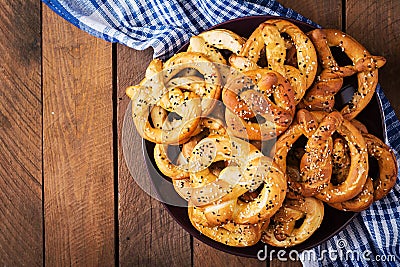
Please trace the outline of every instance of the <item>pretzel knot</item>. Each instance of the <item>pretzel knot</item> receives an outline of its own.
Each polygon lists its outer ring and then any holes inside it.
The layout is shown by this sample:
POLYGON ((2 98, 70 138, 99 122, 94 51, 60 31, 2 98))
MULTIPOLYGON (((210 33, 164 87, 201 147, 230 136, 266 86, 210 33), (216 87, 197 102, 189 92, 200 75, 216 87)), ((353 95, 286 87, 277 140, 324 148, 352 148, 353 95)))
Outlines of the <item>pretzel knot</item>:
POLYGON ((183 142, 180 146, 176 146, 165 144, 156 144, 154 148, 154 158, 157 166, 161 173, 172 179, 172 182, 176 192, 185 200, 189 200, 191 192, 190 185, 189 161, 192 151, 199 141, 210 135, 225 135, 226 131, 225 126, 221 120, 210 117, 201 119, 200 127, 191 138, 183 142))
POLYGON ((373 56, 360 44, 350 36, 338 30, 330 29, 317 29, 307 33, 315 46, 322 64, 323 69, 316 82, 306 94, 300 106, 311 110, 321 110, 329 112, 333 109, 335 102, 335 96, 343 86, 343 78, 357 74, 358 83, 358 87, 349 103, 345 105, 341 112, 344 118, 350 120, 356 117, 371 99, 375 90, 378 80, 378 68, 382 67, 386 61, 384 57, 378 56, 373 56), (346 66, 339 66, 332 54, 331 47, 340 47, 343 52, 349 57, 353 64, 346 66))
POLYGON ((146 71, 146 75, 139 85, 127 88, 127 94, 132 100, 133 119, 136 127, 141 136, 146 139, 155 143, 172 144, 176 144, 181 143, 191 137, 198 127, 201 116, 206 116, 212 112, 221 93, 221 81, 220 74, 216 66, 201 53, 189 52, 184 52, 175 55, 163 64, 160 60, 156 59, 151 62, 146 71), (151 112, 153 121, 148 120, 151 112), (191 70, 195 70, 197 75, 193 75, 191 70), (186 75, 188 69, 191 76, 186 75))
POLYGON ((240 75, 231 79, 224 88, 222 94, 222 99, 227 108, 225 114, 225 118, 228 129, 232 134, 238 137, 250 140, 268 140, 274 138, 288 128, 293 119, 295 108, 295 104, 293 92, 291 85, 283 76, 276 72, 264 69, 247 71, 240 75))
MULTIPOLYGON (((342 202, 328 204, 339 210, 347 210, 357 212, 367 209, 372 203, 386 196, 396 183, 397 176, 398 172, 396 159, 392 150, 378 138, 371 134, 367 133, 365 126, 360 124, 358 121, 353 120, 352 123, 361 131, 367 146, 369 156, 376 159, 379 167, 379 172, 375 178, 369 177, 363 187, 362 191, 353 198, 342 202)), ((345 153, 340 153, 343 158, 343 162, 342 166, 344 167, 345 173, 348 173, 349 165, 347 158, 348 156, 348 147, 344 147, 345 153)), ((339 178, 338 183, 343 182, 339 178)))
POLYGON ((271 159, 265 156, 252 145, 238 138, 225 136, 210 135, 199 142, 193 150, 189 161, 190 171, 190 185, 192 189, 189 200, 196 208, 201 210, 207 220, 203 225, 207 227, 221 226, 230 222, 238 224, 254 224, 263 223, 279 209, 285 197, 287 183, 285 175, 271 159), (244 201, 241 197, 247 193, 256 191, 258 193, 253 199, 244 201), (212 169, 213 165, 222 162, 219 173, 215 173, 212 169))
POLYGON ((299 110, 297 114, 296 120, 288 129, 277 141, 275 147, 275 155, 271 154, 274 158, 275 162, 284 169, 289 169, 288 176, 290 187, 300 192, 301 196, 312 196, 323 190, 324 186, 329 182, 332 171, 331 155, 332 149, 332 134, 338 130, 343 121, 342 117, 337 111, 318 119, 315 114, 304 110, 299 110), (304 151, 296 167, 299 169, 299 176, 294 178, 292 174, 293 171, 287 165, 286 159, 290 148, 303 134, 308 139, 304 151))
POLYGON ((282 206, 275 215, 271 218, 269 226, 264 232, 262 237, 262 241, 272 246, 279 247, 284 247, 293 246, 301 243, 311 236, 319 227, 322 222, 324 214, 324 205, 321 201, 312 197, 306 197, 308 198, 295 199, 286 199, 282 206))
POLYGON ((315 49, 312 43, 306 35, 295 25, 288 21, 277 19, 271 19, 261 24, 251 35, 244 45, 239 55, 232 54, 229 60, 232 66, 242 71, 258 69, 264 67, 257 64, 261 60, 268 62, 265 68, 275 71, 288 78, 294 90, 295 104, 297 105, 303 97, 305 92, 311 85, 315 77, 317 69, 317 57, 315 49), (265 58, 260 56, 265 47, 265 58))
POLYGON ((199 34, 199 35, 191 37, 189 46, 187 52, 199 52, 205 54, 211 61, 225 65, 227 64, 226 60, 219 50, 227 50, 235 54, 239 54, 245 41, 242 37, 231 31, 224 29, 216 29, 208 31, 199 34))

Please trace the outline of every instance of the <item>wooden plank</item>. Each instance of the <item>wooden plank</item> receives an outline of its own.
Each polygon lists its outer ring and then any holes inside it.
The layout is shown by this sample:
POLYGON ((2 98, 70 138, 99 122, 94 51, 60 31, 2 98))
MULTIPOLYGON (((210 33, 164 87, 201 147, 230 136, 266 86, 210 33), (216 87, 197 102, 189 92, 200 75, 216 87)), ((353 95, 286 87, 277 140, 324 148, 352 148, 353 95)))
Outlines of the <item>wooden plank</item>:
POLYGON ((379 81, 385 93, 389 99, 398 116, 400 115, 400 94, 398 88, 400 81, 400 65, 397 63, 400 62, 400 21, 399 17, 400 11, 400 2, 389 0, 369 0, 363 1, 351 0, 347 0, 346 11, 346 31, 363 45, 371 53, 375 55, 381 55, 387 58, 387 64, 379 71, 379 81))
POLYGON ((288 8, 290 8, 317 23, 325 28, 335 28, 342 29, 342 0, 300 0, 296 1, 290 0, 278 0, 281 4, 288 8))
POLYGON ((43 262, 42 221, 42 115, 41 84, 40 1, 28 0, 20 0, 16 1, 4 0, 0 12, 0 31, 2 40, 0 44, 1 61, 0 66, 0 201, 0 266, 41 266, 43 262))
MULTIPOLYGON (((342 0, 326 0, 322 1, 318 0, 299 0, 295 1, 287 0, 280 0, 279 2, 283 4, 286 7, 291 8, 297 12, 319 24, 320 25, 325 28, 333 28, 342 29, 342 0)), ((301 261, 292 261, 289 259, 287 253, 282 257, 287 258, 287 261, 281 261, 277 259, 273 259, 270 263, 270 266, 278 267, 283 266, 302 266, 301 261)))
POLYGON ((121 144, 121 138, 123 122, 129 99, 125 94, 125 89, 129 86, 139 83, 144 76, 145 70, 152 57, 152 50, 137 51, 118 44, 117 54, 118 100, 118 162, 119 216, 120 265, 125 266, 191 266, 191 254, 190 235, 183 230, 169 215, 160 202, 149 195, 141 189, 135 181, 136 178, 148 176, 144 160, 142 155, 141 138, 133 128, 129 133, 130 142, 132 146, 131 150, 136 152, 133 156, 134 177, 132 177, 126 165, 121 144))
POLYGON ((110 266, 115 263, 114 222, 114 205, 113 136, 112 122, 113 118, 112 89, 112 45, 79 30, 52 12, 47 6, 43 5, 43 99, 44 111, 43 116, 44 138, 44 198, 45 220, 45 264, 49 266, 67 266, 71 265, 90 266, 110 266))
POLYGON ((247 266, 267 266, 268 261, 261 261, 257 259, 243 257, 237 256, 220 251, 213 248, 201 242, 194 238, 193 245, 193 253, 194 259, 193 266, 230 266, 234 267, 247 266))

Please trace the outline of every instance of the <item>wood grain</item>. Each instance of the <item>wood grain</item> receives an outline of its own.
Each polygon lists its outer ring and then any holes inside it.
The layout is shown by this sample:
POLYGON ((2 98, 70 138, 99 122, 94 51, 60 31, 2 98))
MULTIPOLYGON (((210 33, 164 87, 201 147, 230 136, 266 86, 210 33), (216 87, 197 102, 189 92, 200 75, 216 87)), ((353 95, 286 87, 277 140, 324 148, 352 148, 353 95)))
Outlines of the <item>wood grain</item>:
POLYGON ((342 0, 295 0, 278 0, 281 4, 288 8, 290 8, 317 23, 323 27, 328 28, 342 28, 342 0))
POLYGON ((379 81, 385 93, 389 99, 398 116, 400 115, 400 92, 398 88, 400 83, 400 30, 400 1, 386 0, 369 0, 363 1, 351 0, 347 0, 346 11, 346 32, 358 40, 371 53, 375 55, 381 55, 387 58, 387 64, 379 71, 379 81))
POLYGON ((0 50, 1 59, 0 66, 0 220, 0 266, 21 266, 27 263, 31 266, 41 266, 43 262, 42 221, 42 116, 41 82, 40 2, 32 0, 20 0, 16 1, 4 0, 0 12, 0 31, 1 35, 0 50))
POLYGON ((71 265, 90 266, 111 266, 115 263, 114 236, 114 202, 113 137, 112 124, 113 116, 112 93, 112 47, 110 43, 92 37, 68 23, 43 5, 43 87, 44 167, 45 251, 45 264, 49 266, 67 266, 71 265))
MULTIPOLYGON (((343 25, 342 24, 343 19, 342 8, 342 0, 326 0, 322 1, 318 0, 278 0, 286 7, 291 8, 297 12, 317 23, 325 28, 333 28, 342 29, 343 25)), ((274 259, 270 262, 270 266, 278 267, 283 266, 302 266, 301 261, 291 261, 288 257, 287 261, 281 261, 278 259, 274 259)), ((283 256, 284 259, 289 256, 287 254, 283 256)))
POLYGON ((210 266, 230 266, 234 267, 247 266, 255 266, 264 267, 268 266, 268 261, 260 261, 256 259, 249 258, 237 256, 220 251, 213 248, 201 242, 194 238, 193 247, 193 251, 194 259, 193 266, 199 267, 210 266))
POLYGON ((183 230, 169 215, 161 203, 142 190, 135 181, 142 178, 148 177, 146 166, 142 155, 141 138, 134 129, 129 132, 132 154, 134 165, 132 177, 126 165, 121 144, 121 138, 123 122, 129 99, 125 94, 125 90, 128 86, 137 84, 144 77, 144 73, 152 57, 152 50, 138 51, 119 45, 117 52, 118 102, 118 162, 119 216, 120 266, 191 266, 191 254, 190 235, 183 230))

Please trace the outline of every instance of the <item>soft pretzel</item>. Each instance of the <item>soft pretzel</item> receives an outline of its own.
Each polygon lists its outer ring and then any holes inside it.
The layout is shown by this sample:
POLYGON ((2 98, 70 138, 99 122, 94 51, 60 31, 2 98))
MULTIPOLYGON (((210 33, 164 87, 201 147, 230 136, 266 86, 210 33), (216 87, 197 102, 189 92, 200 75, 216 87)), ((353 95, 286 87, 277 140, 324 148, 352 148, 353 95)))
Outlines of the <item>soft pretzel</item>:
POLYGON ((312 83, 315 77, 317 69, 317 57, 315 49, 308 37, 295 25, 288 21, 280 19, 271 19, 261 24, 251 35, 244 45, 239 55, 231 55, 230 60, 231 65, 242 71, 251 70, 261 68, 256 64, 260 58, 261 51, 265 46, 266 57, 268 64, 268 69, 273 70, 288 78, 294 89, 295 100, 296 104, 301 100, 306 90, 312 83), (297 59, 295 66, 287 65, 285 61, 286 57, 287 43, 280 34, 287 34, 292 40, 297 51, 296 55, 297 59))
POLYGON ((309 112, 305 110, 299 110, 296 117, 296 121, 291 125, 285 133, 280 136, 275 145, 275 149, 270 153, 276 163, 283 169, 288 168, 286 163, 287 155, 292 145, 303 135, 308 138, 304 154, 302 156, 299 163, 299 175, 296 182, 296 175, 292 175, 288 176, 290 187, 294 192, 300 192, 304 196, 311 196, 316 194, 322 190, 330 180, 332 169, 331 157, 332 147, 332 140, 331 136, 341 125, 343 120, 341 115, 337 112, 321 114, 319 117, 315 112, 309 112))
POLYGON ((271 246, 280 247, 290 247, 302 243, 307 239, 319 228, 324 216, 324 206, 322 202, 312 197, 308 197, 294 200, 292 199, 286 199, 283 205, 275 215, 271 218, 269 226, 264 232, 261 240, 271 246), (300 226, 296 226, 296 222, 303 220, 300 226))
POLYGON ((283 76, 276 72, 263 69, 247 71, 232 80, 223 88, 222 99, 227 108, 225 115, 228 130, 236 136, 250 140, 268 140, 274 138, 285 130, 292 122, 295 110, 295 104, 293 92, 291 85, 283 76), (263 120, 251 121, 248 119, 261 118, 263 120), (271 96, 275 101, 270 100, 271 96))
POLYGON ((286 179, 284 174, 272 160, 265 156, 252 145, 238 138, 223 136, 209 136, 198 143, 194 149, 190 158, 191 167, 190 178, 192 187, 191 202, 196 206, 202 209, 208 221, 208 226, 220 225, 229 221, 242 224, 244 223, 253 224, 263 222, 274 214, 280 207, 284 199, 286 191, 286 179), (213 162, 221 161, 222 160, 230 163, 217 176, 211 172, 210 167, 213 162), (249 191, 254 190, 261 187, 260 192, 254 200, 247 202, 243 202, 239 200, 240 196, 249 191))
POLYGON ((372 179, 368 177, 365 183, 361 192, 353 198, 352 199, 341 202, 335 203, 327 203, 331 206, 337 209, 345 211, 349 211, 358 212, 362 211, 366 209, 373 203, 374 199, 374 191, 372 179))
POLYGON ((239 224, 230 222, 222 225, 214 226, 207 226, 207 219, 204 212, 189 203, 188 212, 189 218, 193 226, 201 233, 210 238, 226 245, 231 246, 240 247, 251 246, 255 244, 260 240, 262 231, 268 224, 268 220, 262 223, 258 224, 239 224))
POLYGON ((369 102, 374 94, 378 79, 378 68, 382 67, 386 61, 384 57, 378 56, 373 56, 360 44, 354 39, 348 35, 338 30, 330 29, 317 29, 312 31, 308 34, 315 46, 322 64, 323 70, 319 76, 316 83, 307 93, 301 106, 313 110, 323 110, 328 112, 332 110, 334 105, 334 96, 341 88, 343 84, 343 78, 352 75, 357 74, 358 82, 358 88, 350 102, 343 108, 341 112, 344 118, 350 120, 356 117, 369 102), (330 49, 334 46, 340 47, 345 54, 352 60, 353 65, 345 66, 339 66, 335 60, 330 49))
MULTIPOLYGON (((341 126, 337 130, 336 132, 343 137, 346 141, 350 151, 351 163, 346 179, 342 183, 335 185, 331 182, 315 197, 329 203, 333 203, 342 202, 353 198, 361 192, 368 176, 369 165, 368 162, 368 153, 365 141, 360 131, 348 120, 344 119, 341 126)), ((316 112, 318 117, 322 117, 323 113, 316 112)))
POLYGON ((215 30, 206 31, 196 36, 191 37, 189 46, 187 52, 199 52, 205 54, 208 58, 214 62, 226 65, 227 63, 225 59, 218 49, 223 49, 228 50, 235 54, 239 54, 245 41, 242 37, 231 31, 224 29, 213 29, 215 30))
MULTIPOLYGON (((168 149, 169 145, 163 144, 156 144, 154 148, 154 156, 155 162, 159 170, 166 176, 171 178, 176 191, 183 199, 189 200, 191 191, 190 187, 189 170, 188 162, 191 154, 194 148, 200 140, 211 134, 214 135, 222 135, 226 134, 225 125, 219 120, 211 117, 201 118, 199 133, 188 140, 181 145, 181 149, 175 160, 171 160, 168 154, 168 149)), ((157 119, 153 119, 154 123, 157 119)))
POLYGON ((220 75, 217 68, 203 54, 197 53, 184 52, 175 55, 164 64, 159 60, 156 59, 152 61, 146 71, 146 78, 138 85, 127 88, 127 94, 131 97, 133 105, 132 108, 135 125, 142 137, 155 143, 174 144, 180 143, 189 138, 196 130, 200 121, 200 116, 205 116, 211 113, 215 105, 215 99, 219 98, 221 92, 220 79, 220 75), (163 120, 158 122, 162 127, 156 127, 149 122, 149 113, 155 106, 159 106, 168 112, 168 116, 158 108, 156 108, 163 120), (188 68, 193 68, 203 75, 203 83, 194 77, 184 77, 176 78, 177 74, 188 68), (172 116, 174 113, 180 117, 179 119, 172 116))
POLYGON ((363 136, 366 142, 368 150, 368 154, 372 157, 376 158, 378 162, 379 168, 379 176, 375 179, 373 183, 374 191, 373 193, 374 197, 374 201, 379 200, 385 196, 386 196, 396 183, 398 172, 398 168, 395 155, 393 151, 382 141, 378 138, 373 135, 364 132, 363 136))

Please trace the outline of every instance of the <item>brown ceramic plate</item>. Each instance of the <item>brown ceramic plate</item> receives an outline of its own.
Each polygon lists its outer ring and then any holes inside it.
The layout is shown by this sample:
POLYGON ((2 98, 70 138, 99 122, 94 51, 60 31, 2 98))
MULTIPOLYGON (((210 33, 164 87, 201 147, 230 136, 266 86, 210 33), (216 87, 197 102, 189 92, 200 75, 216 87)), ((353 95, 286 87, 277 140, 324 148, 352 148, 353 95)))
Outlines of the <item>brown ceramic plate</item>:
MULTIPOLYGON (((153 154, 154 144, 145 140, 143 142, 143 151, 149 174, 153 185, 160 201, 162 201, 165 207, 173 218, 187 231, 193 236, 203 242, 219 250, 236 255, 256 258, 258 251, 264 249, 265 244, 260 242, 253 246, 241 248, 227 246, 211 239, 203 235, 194 228, 190 223, 185 205, 185 201, 180 198, 175 191, 169 179, 161 174, 158 170, 154 160, 153 154), (166 203, 176 203, 173 205, 166 203)), ((313 248, 331 237, 340 231, 357 215, 357 213, 340 211, 325 205, 325 215, 322 223, 319 229, 307 240, 303 243, 287 249, 300 251, 313 248)), ((382 116, 382 109, 379 101, 376 95, 369 104, 357 118, 367 126, 371 133, 383 139, 384 131, 382 116)), ((225 22, 214 27, 232 30, 241 36, 248 37, 255 28, 261 23, 268 19, 277 17, 265 16, 251 16, 237 19, 225 22)), ((345 80, 343 88, 337 99, 338 105, 346 103, 349 99, 354 91, 354 81, 349 80, 345 80)), ((314 27, 302 22, 290 20, 305 32, 312 30, 314 27)), ((131 110, 129 105, 127 112, 125 123, 134 124, 128 121, 131 110)), ((377 166, 371 166, 372 172, 377 170, 377 166)), ((186 44, 180 51, 184 51, 188 48, 186 44)), ((268 251, 277 248, 268 247, 268 251)))

